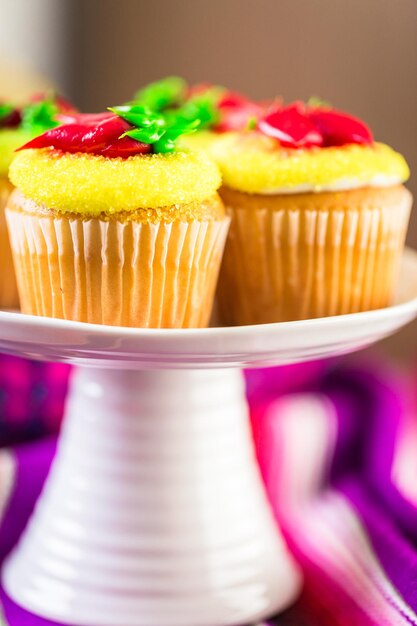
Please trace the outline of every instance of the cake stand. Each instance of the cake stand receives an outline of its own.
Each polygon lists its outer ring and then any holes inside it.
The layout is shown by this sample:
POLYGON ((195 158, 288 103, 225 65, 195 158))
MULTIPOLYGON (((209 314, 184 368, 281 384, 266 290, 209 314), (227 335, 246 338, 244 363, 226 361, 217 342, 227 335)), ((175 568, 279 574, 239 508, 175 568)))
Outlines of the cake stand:
POLYGON ((399 288, 394 306, 381 310, 306 321, 242 327, 193 330, 155 330, 108 327, 0 312, 0 351, 36 359, 68 362, 76 365, 66 408, 66 414, 58 452, 41 497, 21 541, 7 561, 2 575, 6 591, 16 603, 35 614, 63 623, 87 626, 221 626, 252 623, 283 609, 295 599, 302 579, 276 526, 263 489, 251 439, 241 368, 300 362, 338 355, 363 348, 390 334, 417 316, 417 254, 407 249, 403 257, 399 288))

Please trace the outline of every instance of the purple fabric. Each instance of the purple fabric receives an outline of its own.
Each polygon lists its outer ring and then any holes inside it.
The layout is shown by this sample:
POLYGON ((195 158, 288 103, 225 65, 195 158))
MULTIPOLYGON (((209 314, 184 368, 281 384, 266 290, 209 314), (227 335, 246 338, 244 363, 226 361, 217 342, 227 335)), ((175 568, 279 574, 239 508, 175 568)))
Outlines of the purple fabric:
MULTIPOLYGON (((372 499, 368 491, 355 481, 349 481, 338 486, 342 492, 356 508, 361 519, 365 524, 375 552, 389 579, 410 607, 417 610, 417 557, 416 546, 407 540, 398 530, 395 523, 377 501, 372 499)), ((410 623, 416 622, 409 619, 410 623)))
POLYGON ((69 366, 61 364, 38 363, 10 356, 0 355, 0 446, 8 446, 22 442, 32 441, 49 434, 55 434, 59 427, 62 416, 64 399, 67 389, 69 366))
POLYGON ((417 612, 417 512, 415 507, 403 497, 391 479, 391 473, 398 430, 403 412, 401 397, 380 379, 369 372, 344 370, 342 376, 331 374, 325 381, 323 389, 334 402, 339 414, 339 436, 330 477, 331 482, 352 502, 366 526, 375 551, 389 578, 409 605, 417 612), (346 415, 347 399, 342 400, 336 390, 348 386, 351 398, 356 396, 356 407, 350 407, 350 416, 346 415), (353 447, 342 428, 356 420, 356 434, 353 447))
POLYGON ((4 560, 11 548, 17 541, 22 532, 33 509, 36 501, 41 491, 56 449, 56 438, 23 445, 15 449, 14 454, 16 469, 16 473, 13 490, 0 524, 0 562, 4 560))
POLYGON ((4 590, 0 589, 0 600, 4 609, 4 614, 7 620, 7 623, 11 626, 72 626, 70 625, 63 625, 62 623, 58 625, 57 623, 34 615, 26 611, 18 606, 5 594, 4 590))

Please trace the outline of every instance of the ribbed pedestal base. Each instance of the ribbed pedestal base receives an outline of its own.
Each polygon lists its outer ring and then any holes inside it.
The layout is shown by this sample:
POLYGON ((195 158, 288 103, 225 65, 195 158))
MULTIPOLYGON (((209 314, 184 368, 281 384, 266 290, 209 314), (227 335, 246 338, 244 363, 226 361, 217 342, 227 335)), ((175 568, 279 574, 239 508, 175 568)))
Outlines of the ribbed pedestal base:
POLYGON ((262 487, 250 435, 241 374, 231 370, 141 372, 79 368, 74 377, 59 452, 34 515, 20 543, 5 566, 3 580, 7 592, 18 604, 41 616, 63 622, 85 626, 221 626, 250 623, 282 609, 291 602, 299 589, 299 576, 276 527, 262 487))

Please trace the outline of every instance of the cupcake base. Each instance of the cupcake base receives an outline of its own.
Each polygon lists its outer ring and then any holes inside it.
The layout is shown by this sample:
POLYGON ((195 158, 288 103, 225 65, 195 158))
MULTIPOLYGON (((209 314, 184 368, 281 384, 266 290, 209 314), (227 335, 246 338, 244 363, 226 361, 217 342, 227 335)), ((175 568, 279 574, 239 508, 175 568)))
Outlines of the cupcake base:
POLYGON ((7 178, 3 177, 0 180, 0 307, 5 308, 17 308, 19 305, 19 298, 16 281, 12 255, 9 240, 5 215, 5 210, 10 194, 14 188, 9 182, 7 178))
POLYGON ((225 240, 229 223, 229 219, 162 222, 152 223, 127 219, 103 216, 86 219, 41 209, 23 198, 19 192, 15 192, 6 212, 12 245, 22 309, 26 313, 103 324, 140 327, 167 328, 202 327, 208 324, 225 240))
POLYGON ((269 196, 243 193, 225 187, 220 192, 232 220, 219 283, 219 311, 223 323, 235 325, 265 323, 312 318, 356 312, 384 307, 390 303, 397 278, 409 217, 412 199, 411 195, 402 185, 387 188, 350 190, 345 192, 313 193, 269 196))

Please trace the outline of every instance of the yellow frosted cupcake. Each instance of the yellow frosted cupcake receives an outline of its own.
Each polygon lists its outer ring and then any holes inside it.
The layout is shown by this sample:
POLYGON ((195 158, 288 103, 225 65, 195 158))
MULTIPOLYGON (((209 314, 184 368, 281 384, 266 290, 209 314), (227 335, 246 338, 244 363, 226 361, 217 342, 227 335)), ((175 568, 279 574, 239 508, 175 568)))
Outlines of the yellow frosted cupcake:
POLYGON ((174 127, 162 117, 136 106, 124 106, 104 114, 75 116, 71 123, 46 133, 24 147, 16 156, 10 169, 10 178, 17 188, 8 204, 7 217, 23 312, 87 322, 127 326, 165 328, 199 327, 208 325, 229 220, 217 192, 221 180, 216 165, 201 155, 187 154, 175 150, 175 139, 180 133, 190 129, 179 123, 174 127))
POLYGON ((58 124, 56 116, 63 110, 74 111, 67 103, 60 99, 48 98, 41 95, 34 97, 33 101, 20 108, 5 102, 0 104, 0 307, 7 308, 17 308, 19 301, 16 282, 5 217, 4 210, 13 187, 8 178, 8 170, 16 149, 31 139, 36 135, 58 124))
POLYGON ((368 128, 357 119, 326 107, 308 107, 299 103, 273 110, 260 121, 256 131, 227 137, 215 146, 215 157, 222 171, 223 186, 220 192, 232 221, 226 247, 219 285, 219 307, 223 322, 229 324, 267 323, 349 313, 388 306, 393 295, 412 202, 411 194, 403 185, 410 173, 403 157, 385 145, 374 141, 368 128))

